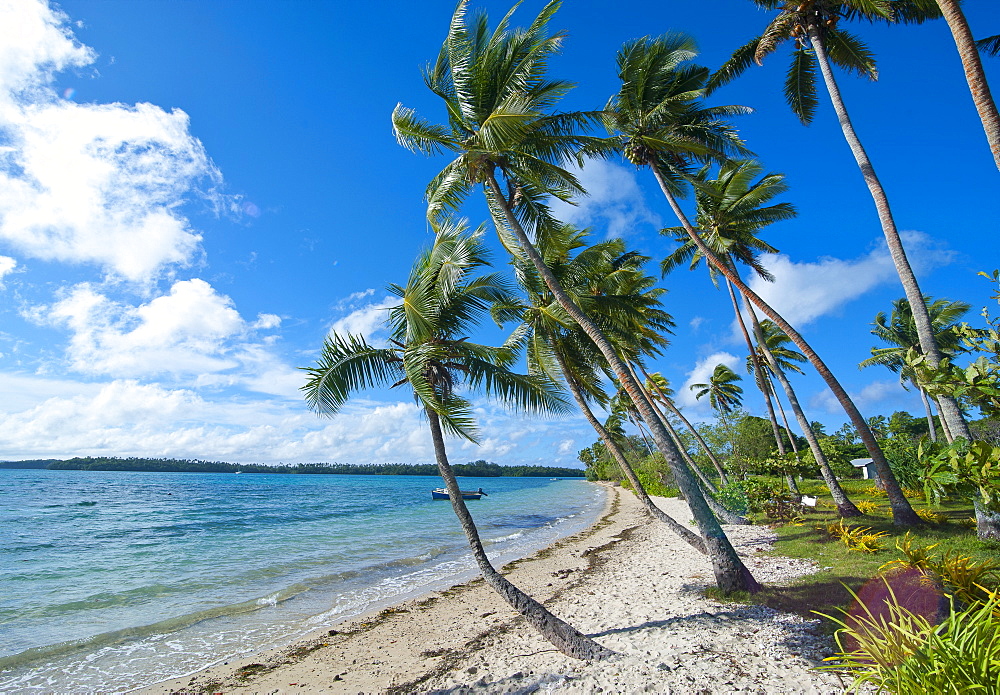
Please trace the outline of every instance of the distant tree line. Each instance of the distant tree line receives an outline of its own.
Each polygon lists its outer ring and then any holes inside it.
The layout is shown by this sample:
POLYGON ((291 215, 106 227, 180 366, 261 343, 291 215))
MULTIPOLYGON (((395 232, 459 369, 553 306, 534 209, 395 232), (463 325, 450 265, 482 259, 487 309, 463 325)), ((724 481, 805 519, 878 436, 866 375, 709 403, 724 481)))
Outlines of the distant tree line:
MULTIPOLYGON (((417 464, 389 463, 364 465, 333 463, 307 463, 268 465, 258 464, 240 464, 182 459, 127 457, 78 457, 68 460, 47 459, 0 462, 0 469, 86 470, 101 471, 248 473, 303 474, 382 475, 418 475, 435 476, 439 473, 435 464, 417 464)), ((456 475, 472 477, 584 477, 584 471, 579 469, 543 466, 506 466, 483 460, 453 466, 456 475)))

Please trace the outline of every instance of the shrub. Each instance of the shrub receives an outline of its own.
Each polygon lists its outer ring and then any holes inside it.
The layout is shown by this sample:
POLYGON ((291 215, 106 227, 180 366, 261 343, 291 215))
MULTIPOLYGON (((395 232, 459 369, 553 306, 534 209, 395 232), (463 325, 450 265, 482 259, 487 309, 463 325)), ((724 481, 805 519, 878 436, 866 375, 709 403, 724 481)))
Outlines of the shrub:
POLYGON ((842 541, 848 549, 869 553, 874 553, 881 550, 881 539, 888 535, 886 531, 872 532, 871 527, 858 527, 845 524, 843 518, 837 522, 828 524, 825 530, 829 535, 842 541))
POLYGON ((914 546, 912 537, 908 532, 903 538, 897 541, 896 547, 906 558, 888 562, 880 568, 880 574, 889 575, 913 569, 930 575, 932 581, 940 584, 944 591, 964 604, 982 603, 988 600, 989 596, 1000 589, 1000 563, 990 560, 976 561, 955 551, 949 551, 938 557, 932 552, 937 544, 926 546, 914 546))
POLYGON ((872 500, 858 500, 854 505, 864 514, 869 515, 878 513, 883 508, 878 503, 872 500))
POLYGON ((953 598, 949 603, 948 615, 938 627, 931 620, 901 605, 889 581, 884 579, 888 594, 884 601, 885 607, 869 605, 852 592, 855 600, 851 610, 843 611, 844 619, 825 616, 840 626, 836 634, 839 653, 826 661, 838 660, 842 663, 821 668, 847 671, 853 678, 852 691, 866 684, 890 693, 933 693, 1000 692, 1000 596, 993 591, 984 602, 975 604, 967 610, 961 610, 953 598))
POLYGON ((939 513, 926 508, 915 509, 915 512, 920 518, 929 523, 938 524, 942 524, 946 522, 948 518, 945 514, 939 513))

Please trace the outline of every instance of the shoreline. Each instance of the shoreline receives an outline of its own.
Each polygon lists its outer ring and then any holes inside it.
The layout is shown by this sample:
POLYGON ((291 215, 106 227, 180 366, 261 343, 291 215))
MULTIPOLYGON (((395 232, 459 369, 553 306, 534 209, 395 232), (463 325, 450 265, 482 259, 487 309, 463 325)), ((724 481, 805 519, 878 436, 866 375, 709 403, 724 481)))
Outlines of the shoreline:
MULTIPOLYGON (((651 521, 632 494, 610 485, 603 513, 592 526, 503 568, 506 576, 561 617, 619 653, 603 662, 579 662, 556 651, 479 578, 331 626, 286 647, 258 653, 134 691, 145 694, 211 692, 437 693, 527 693, 541 688, 583 693, 597 692, 748 693, 830 693, 844 689, 837 675, 812 670, 829 652, 829 640, 816 634, 817 621, 755 605, 723 604, 704 598, 704 588, 714 583, 710 563, 662 525, 651 521)), ((725 529, 747 565, 762 583, 777 585, 817 569, 809 562, 765 555, 774 534, 764 527, 743 526, 725 529)), ((656 497, 656 503, 683 524, 691 519, 684 502, 656 497)))

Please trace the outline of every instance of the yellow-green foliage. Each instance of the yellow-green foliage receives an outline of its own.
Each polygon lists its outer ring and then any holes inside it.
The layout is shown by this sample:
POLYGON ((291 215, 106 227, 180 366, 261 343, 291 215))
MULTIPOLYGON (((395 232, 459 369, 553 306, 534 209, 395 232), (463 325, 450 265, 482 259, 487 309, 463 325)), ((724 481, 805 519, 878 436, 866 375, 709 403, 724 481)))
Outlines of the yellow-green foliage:
POLYGON ((855 505, 863 514, 870 515, 880 513, 882 509, 881 505, 873 500, 866 499, 857 501, 855 505))
POLYGON ((884 564, 880 570, 883 575, 907 569, 911 567, 932 575, 939 580, 947 592, 966 604, 986 601, 990 595, 1000 589, 1000 563, 990 560, 975 561, 970 557, 950 549, 939 557, 932 553, 937 544, 926 546, 914 546, 912 537, 907 533, 904 538, 897 541, 896 548, 906 557, 884 564))
POLYGON ((886 491, 876 485, 871 485, 863 490, 863 494, 873 498, 884 498, 888 496, 886 491))
POLYGON ((854 679, 851 690, 856 690, 866 684, 875 687, 879 692, 902 693, 1000 693, 1000 596, 995 592, 989 593, 985 602, 975 604, 967 610, 959 610, 952 599, 948 617, 938 626, 900 605, 890 584, 886 582, 889 596, 885 601, 886 611, 876 605, 874 611, 854 594, 855 601, 851 611, 843 611, 844 619, 825 616, 840 626, 836 634, 839 654, 826 660, 841 662, 823 668, 847 671, 854 679))
POLYGON ((914 510, 920 518, 929 523, 938 524, 944 524, 948 519, 947 515, 925 508, 919 508, 914 510))
POLYGON ((833 537, 840 539, 848 549, 861 552, 874 553, 881 550, 881 539, 888 535, 886 531, 872 532, 871 527, 854 527, 847 525, 842 519, 835 523, 828 524, 825 531, 833 537))
POLYGON ((957 522, 965 528, 972 530, 977 529, 977 522, 975 517, 968 517, 957 522))
POLYGON ((910 488, 903 488, 902 491, 905 497, 909 499, 918 499, 922 500, 926 498, 924 491, 922 490, 910 488))

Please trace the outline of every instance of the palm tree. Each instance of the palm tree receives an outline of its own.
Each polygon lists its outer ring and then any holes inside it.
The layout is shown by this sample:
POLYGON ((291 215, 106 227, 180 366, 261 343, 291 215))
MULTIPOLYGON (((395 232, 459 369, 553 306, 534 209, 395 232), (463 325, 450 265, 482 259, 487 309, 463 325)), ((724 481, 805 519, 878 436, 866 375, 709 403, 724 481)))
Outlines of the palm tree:
POLYGON ((743 379, 729 367, 723 364, 717 364, 714 369, 707 383, 692 384, 688 387, 696 392, 695 398, 700 400, 704 396, 708 396, 711 407, 721 414, 729 414, 741 406, 743 390, 736 382, 743 379))
MULTIPOLYGON (((871 348, 871 357, 859 363, 859 368, 881 365, 900 375, 901 383, 908 381, 916 388, 923 402, 931 439, 936 440, 934 420, 927 393, 918 382, 915 373, 906 363, 907 352, 912 349, 920 353, 919 342, 910 306, 904 297, 892 303, 892 312, 887 316, 884 311, 877 314, 873 323, 872 334, 892 347, 871 348)), ((954 330, 956 322, 970 309, 970 305, 963 302, 943 299, 934 300, 925 295, 924 302, 931 317, 935 335, 935 341, 945 356, 952 357, 962 350, 961 339, 954 330)), ((948 436, 950 442, 954 437, 948 436)))
POLYGON ((917 7, 911 13, 916 21, 943 16, 948 25, 956 45, 973 101, 982 123, 996 165, 1000 170, 1000 117, 987 80, 979 54, 980 50, 995 55, 1000 49, 1000 36, 995 36, 976 41, 973 36, 960 4, 959 0, 912 0, 917 7))
POLYGON ((572 657, 597 660, 613 653, 561 620, 506 579, 492 565, 483 548, 475 523, 465 504, 447 457, 444 439, 445 432, 475 441, 476 433, 471 404, 457 387, 484 392, 523 410, 565 409, 566 405, 550 382, 510 372, 517 353, 509 346, 495 348, 470 342, 467 336, 494 302, 509 303, 509 289, 498 274, 472 275, 488 261, 480 235, 463 235, 458 226, 446 225, 439 229, 433 247, 417 259, 406 286, 391 285, 388 289, 401 299, 401 304, 389 310, 386 322, 391 332, 390 348, 371 347, 362 336, 334 335, 327 339, 317 364, 305 370, 310 376, 303 390, 310 409, 325 415, 335 415, 354 391, 383 385, 408 386, 425 412, 429 424, 438 468, 480 571, 487 583, 559 650, 572 657))
POLYGON ((666 406, 684 425, 692 435, 705 453, 720 476, 721 484, 726 484, 727 476, 721 462, 695 427, 684 415, 673 401, 673 391, 667 379, 657 372, 651 374, 643 370, 643 374, 646 378, 645 387, 653 400, 666 406))
MULTIPOLYGON (((795 210, 789 203, 766 204, 787 190, 782 175, 773 173, 754 181, 764 170, 760 164, 751 160, 732 160, 722 164, 715 179, 708 179, 709 165, 704 166, 693 181, 697 207, 696 224, 706 243, 736 272, 736 260, 752 267, 757 276, 773 281, 773 275, 758 261, 761 253, 778 253, 775 248, 760 239, 757 235, 762 228, 774 222, 795 217, 795 210)), ((679 248, 662 261, 661 269, 664 274, 686 260, 695 268, 703 258, 682 226, 660 230, 681 243, 679 248)), ((740 327, 755 374, 763 373, 732 284, 727 279, 726 284, 737 322, 740 327)), ((779 455, 784 456, 786 452, 769 390, 759 378, 756 382, 763 396, 779 455)), ((712 266, 707 266, 714 285, 718 286, 717 273, 712 266)))
POLYGON ((680 206, 677 197, 691 160, 722 159, 729 153, 742 151, 742 144, 730 126, 720 120, 724 113, 739 113, 739 107, 704 107, 700 105, 708 77, 708 70, 685 65, 695 54, 692 39, 672 36, 642 39, 626 44, 619 53, 618 62, 622 87, 606 106, 605 122, 613 137, 602 148, 594 148, 595 152, 608 153, 613 147, 635 165, 648 167, 656 179, 668 203, 689 237, 708 262, 790 337, 825 381, 859 433, 885 485, 895 524, 917 525, 922 523, 900 489, 882 452, 865 419, 842 386, 820 357, 797 331, 743 282, 703 241, 680 206))
POLYGON ((719 419, 725 428, 729 436, 734 457, 736 453, 736 438, 730 422, 726 417, 741 406, 743 390, 736 382, 743 379, 725 364, 717 364, 714 369, 707 383, 692 384, 688 387, 694 392, 697 401, 708 395, 710 406, 718 413, 719 419))
MULTIPOLYGON (((529 372, 542 374, 551 381, 565 383, 580 409, 628 480, 637 497, 651 516, 666 524, 683 539, 701 552, 707 552, 703 540, 654 504, 628 460, 613 430, 595 416, 590 403, 606 407, 609 399, 600 382, 607 375, 596 347, 558 304, 531 264, 515 258, 513 265, 527 302, 504 308, 505 312, 519 316, 521 322, 515 333, 527 348, 529 372)), ((672 319, 658 307, 661 289, 634 293, 633 282, 622 282, 622 275, 634 270, 648 259, 633 252, 626 252, 623 241, 615 239, 588 247, 585 242, 588 232, 562 225, 540 239, 539 251, 564 288, 609 334, 634 335, 647 332, 658 338, 661 333, 650 330, 649 323, 655 323, 661 331, 673 325, 672 319), (645 318, 639 326, 635 320, 640 314, 645 318)), ((621 419, 612 411, 616 425, 621 419)))
POLYGON ((432 219, 461 204, 473 188, 481 185, 503 243, 512 253, 528 258, 566 314, 590 337, 639 409, 690 507, 708 549, 719 588, 725 592, 759 588, 709 509, 693 475, 688 471, 665 429, 656 420, 652 406, 641 396, 641 388, 598 325, 564 291, 527 234, 542 234, 556 226, 546 203, 550 195, 565 201, 583 192, 576 178, 562 166, 581 150, 600 147, 600 139, 578 134, 580 128, 597 119, 599 114, 547 113, 572 86, 567 82, 546 79, 547 62, 561 44, 562 34, 548 35, 547 24, 560 2, 551 0, 527 29, 508 30, 509 13, 491 33, 485 13, 478 15, 471 30, 465 25, 466 1, 459 4, 436 62, 425 70, 425 82, 445 103, 449 119, 447 127, 420 119, 413 110, 397 105, 392 118, 397 140, 406 148, 429 155, 449 151, 457 156, 427 185, 428 214, 432 219))
MULTIPOLYGON (((708 179, 704 169, 695 181, 697 210, 696 223, 702 239, 728 267, 734 277, 739 278, 738 262, 749 267, 762 279, 770 281, 774 278, 759 260, 760 253, 777 253, 776 249, 759 238, 758 233, 772 223, 794 217, 795 210, 787 203, 768 204, 787 190, 782 174, 773 173, 762 176, 763 167, 753 160, 728 162, 722 165, 717 179, 708 179)), ((726 280, 735 315, 749 350, 751 361, 748 367, 763 392, 780 457, 786 453, 770 396, 771 386, 769 375, 773 374, 781 384, 841 516, 850 517, 861 514, 836 479, 799 403, 797 397, 776 356, 769 349, 771 342, 789 339, 774 323, 770 340, 745 294, 741 293, 743 312, 738 304, 732 281, 726 280), (744 310, 750 317, 758 344, 754 347, 743 317, 744 310)), ((704 257, 683 227, 663 230, 681 242, 681 246, 662 262, 664 273, 687 260, 693 270, 704 257)), ((787 474, 789 490, 797 494, 797 487, 793 475, 787 474)), ((708 265, 713 281, 717 280, 713 267, 708 265)), ((804 361, 806 357, 793 352, 804 361)))
MULTIPOLYGON (((785 85, 785 97, 792 109, 804 124, 811 122, 817 103, 815 92, 816 67, 818 66, 843 132, 872 196, 888 248, 907 298, 912 307, 922 350, 933 368, 940 361, 941 354, 934 342, 931 322, 922 301, 922 294, 897 230, 886 193, 852 123, 833 74, 831 64, 874 79, 877 75, 873 54, 861 40, 839 27, 841 20, 862 19, 868 21, 921 21, 927 17, 926 0, 750 0, 763 9, 780 10, 761 35, 737 50, 711 79, 710 90, 729 82, 747 69, 752 62, 759 64, 782 43, 789 42, 793 45, 792 62, 785 85)), ((946 397, 941 400, 943 418, 955 435, 970 439, 969 431, 955 399, 946 397)))

